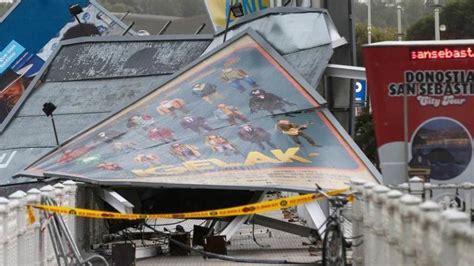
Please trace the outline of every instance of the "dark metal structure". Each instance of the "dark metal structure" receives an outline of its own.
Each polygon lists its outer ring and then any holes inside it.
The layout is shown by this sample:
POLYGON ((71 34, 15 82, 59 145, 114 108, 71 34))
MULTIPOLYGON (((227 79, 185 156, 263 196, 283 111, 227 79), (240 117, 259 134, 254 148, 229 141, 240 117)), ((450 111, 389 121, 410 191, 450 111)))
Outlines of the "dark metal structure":
POLYGON ((44 115, 41 110, 44 103, 51 101, 56 104, 55 117, 59 141, 63 142, 87 127, 100 121, 119 107, 124 105, 155 89, 168 75, 199 57, 212 40, 212 36, 198 35, 182 36, 103 37, 89 38, 80 38, 63 42, 61 46, 42 68, 41 72, 31 83, 15 107, 0 127, 0 184, 24 182, 20 179, 10 179, 14 174, 56 146, 51 131, 51 122, 44 115))

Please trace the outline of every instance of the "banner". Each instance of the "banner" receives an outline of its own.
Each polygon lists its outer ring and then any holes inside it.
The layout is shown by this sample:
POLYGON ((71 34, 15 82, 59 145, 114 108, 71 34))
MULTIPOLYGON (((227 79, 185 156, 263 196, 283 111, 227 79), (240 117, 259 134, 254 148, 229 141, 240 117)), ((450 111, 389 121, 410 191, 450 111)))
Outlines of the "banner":
POLYGON ((33 78, 44 63, 39 57, 34 54, 30 53, 20 44, 13 39, 0 53, 0 124, 3 122, 15 105, 33 78))
MULTIPOLYGON (((228 13, 229 15, 230 6, 238 2, 242 4, 244 14, 247 15, 254 12, 268 8, 270 5, 269 0, 215 0, 206 0, 205 2, 208 12, 210 18, 213 24, 215 32, 225 29, 227 18, 228 13)), ((232 22, 235 18, 230 11, 231 16, 229 21, 232 22)))
POLYGON ((429 42, 401 42, 387 44, 381 43, 364 47, 364 61, 366 65, 367 75, 379 155, 385 183, 390 184, 406 182, 405 164, 408 164, 408 176, 420 176, 427 181, 456 183, 473 182, 474 171, 472 137, 474 130, 474 121, 470 115, 474 104, 474 41, 445 41, 441 43, 429 42), (405 94, 407 99, 407 126, 408 142, 406 151, 404 139, 404 100, 405 94))

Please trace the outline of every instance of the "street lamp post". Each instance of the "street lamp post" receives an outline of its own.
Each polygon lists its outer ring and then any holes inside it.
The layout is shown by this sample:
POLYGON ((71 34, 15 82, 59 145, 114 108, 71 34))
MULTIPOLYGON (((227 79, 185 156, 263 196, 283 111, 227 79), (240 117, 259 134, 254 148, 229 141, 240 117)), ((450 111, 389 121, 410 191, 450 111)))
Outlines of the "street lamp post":
POLYGON ((231 14, 235 16, 236 18, 244 16, 244 13, 242 4, 240 2, 236 2, 238 3, 233 4, 229 7, 229 11, 227 13, 227 17, 224 35, 223 40, 223 44, 226 40, 227 34, 230 21, 231 14))
POLYGON ((434 0, 434 14, 435 32, 435 40, 440 40, 440 26, 439 17, 440 7, 439 0, 434 0))
POLYGON ((81 6, 77 4, 69 6, 69 10, 70 14, 74 16, 79 25, 81 25, 82 24, 78 16, 80 14, 84 11, 83 10, 81 6))
POLYGON ((55 138, 56 144, 58 146, 59 146, 59 142, 57 132, 55 125, 53 113, 56 108, 57 108, 53 103, 49 102, 48 102, 43 105, 43 111, 47 117, 51 117, 52 124, 55 138))
POLYGON ((396 1, 397 5, 397 39, 398 41, 402 41, 403 34, 402 31, 401 14, 401 0, 398 0, 396 1))
POLYGON ((368 24, 367 28, 368 38, 368 44, 372 43, 371 42, 371 37, 372 31, 371 33, 372 28, 371 17, 371 0, 369 0, 367 1, 368 11, 368 24))

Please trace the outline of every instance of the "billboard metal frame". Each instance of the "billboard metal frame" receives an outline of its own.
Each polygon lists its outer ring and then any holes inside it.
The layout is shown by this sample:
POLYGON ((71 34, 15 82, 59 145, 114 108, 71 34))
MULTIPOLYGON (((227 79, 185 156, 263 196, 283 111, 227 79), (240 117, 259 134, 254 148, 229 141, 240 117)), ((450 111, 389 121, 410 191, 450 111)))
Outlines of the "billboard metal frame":
MULTIPOLYGON (((355 143, 326 108, 326 102, 306 80, 262 37, 254 30, 250 28, 235 36, 225 43, 221 44, 212 51, 197 59, 181 70, 170 76, 167 80, 160 84, 158 88, 170 82, 196 65, 204 61, 218 52, 247 34, 259 45, 299 83, 303 89, 315 99, 321 105, 314 110, 320 110, 331 123, 345 141, 378 182, 382 180, 381 175, 355 143)), ((241 190, 253 190, 257 191, 264 190, 275 190, 301 192, 314 192, 314 188, 309 188, 294 186, 284 186, 272 185, 267 187, 247 186, 202 185, 192 184, 177 184, 149 182, 141 182, 132 180, 128 181, 100 180, 93 180, 83 176, 78 176, 55 172, 44 172, 43 175, 36 175, 29 172, 22 171, 15 175, 17 177, 21 176, 34 177, 42 179, 47 178, 58 178, 71 179, 99 185, 116 186, 141 186, 161 188, 199 188, 241 190)), ((42 158, 48 156, 70 142, 77 137, 96 127, 115 116, 118 112, 131 106, 140 101, 140 99, 154 92, 149 92, 138 99, 118 109, 105 119, 85 129, 71 137, 59 146, 46 154, 42 158)), ((27 169, 42 159, 41 158, 29 165, 27 169)))

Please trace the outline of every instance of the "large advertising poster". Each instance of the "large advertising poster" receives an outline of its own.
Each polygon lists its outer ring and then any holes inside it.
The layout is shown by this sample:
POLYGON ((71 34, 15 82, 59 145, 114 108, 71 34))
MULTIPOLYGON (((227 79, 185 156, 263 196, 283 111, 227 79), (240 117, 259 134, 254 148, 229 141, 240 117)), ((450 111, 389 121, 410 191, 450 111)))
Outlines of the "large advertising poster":
POLYGON ((44 62, 36 55, 28 52, 23 46, 16 41, 12 40, 0 53, 0 126, 22 95, 25 90, 33 78, 40 69, 44 62))
POLYGON ((378 150, 385 184, 405 183, 408 169, 408 176, 419 176, 428 181, 455 183, 473 181, 473 158, 472 136, 474 132, 474 120, 470 115, 474 101, 474 42, 457 41, 435 43, 423 42, 402 42, 386 44, 382 43, 365 47, 364 52, 370 96, 372 106, 378 150), (407 104, 406 111, 407 137, 404 136, 404 97, 407 104), (405 137, 408 143, 405 149, 405 137))
POLYGON ((41 176, 46 173, 79 178, 104 183, 111 182, 210 187, 277 189, 292 189, 302 191, 314 191, 316 183, 325 188, 334 189, 347 187, 351 178, 355 177, 375 182, 375 177, 364 155, 357 149, 323 105, 325 101, 312 89, 307 88, 275 59, 276 52, 268 53, 269 45, 265 49, 255 40, 256 34, 245 35, 189 68, 155 91, 96 126, 84 132, 27 169, 26 174, 41 176))

